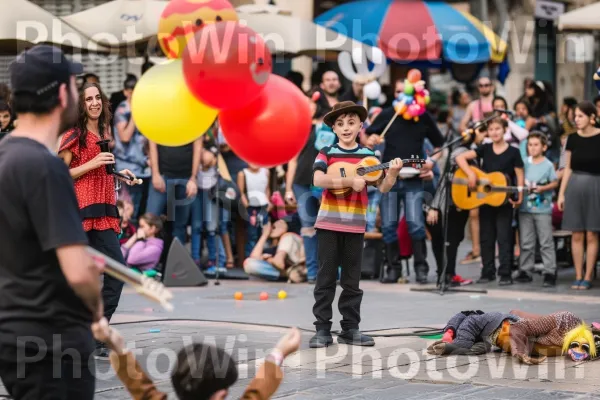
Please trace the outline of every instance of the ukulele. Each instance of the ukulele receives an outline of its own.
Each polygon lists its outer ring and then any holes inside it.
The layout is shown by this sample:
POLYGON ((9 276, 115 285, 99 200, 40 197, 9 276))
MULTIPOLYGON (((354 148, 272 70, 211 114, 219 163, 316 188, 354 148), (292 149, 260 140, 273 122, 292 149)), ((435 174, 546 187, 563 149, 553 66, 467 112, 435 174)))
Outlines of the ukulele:
MULTIPOLYGON (((361 177, 366 181, 368 185, 376 185, 383 175, 383 171, 390 168, 391 162, 381 164, 378 158, 372 156, 364 158, 356 164, 344 162, 337 162, 332 164, 328 167, 327 174, 333 177, 342 178, 348 178, 361 177)), ((402 160, 403 168, 410 167, 417 169, 421 169, 422 165, 426 163, 426 159, 421 159, 413 156, 413 158, 402 160)), ((345 197, 355 191, 351 188, 329 189, 328 191, 338 197, 345 197)))
POLYGON ((499 172, 485 173, 476 167, 471 167, 477 177, 477 186, 475 190, 471 190, 468 186, 468 178, 465 172, 459 169, 454 173, 451 190, 452 199, 456 207, 463 210, 469 210, 477 208, 483 205, 489 205, 495 207, 503 206, 508 200, 508 195, 512 193, 525 192, 530 192, 534 190, 535 186, 531 187, 523 186, 509 186, 507 176, 499 172))

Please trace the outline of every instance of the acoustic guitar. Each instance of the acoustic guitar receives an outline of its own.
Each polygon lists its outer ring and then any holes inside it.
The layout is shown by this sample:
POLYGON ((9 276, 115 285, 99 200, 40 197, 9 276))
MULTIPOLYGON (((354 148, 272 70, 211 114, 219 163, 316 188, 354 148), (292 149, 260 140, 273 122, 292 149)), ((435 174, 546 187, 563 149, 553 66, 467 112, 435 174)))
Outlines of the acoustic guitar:
POLYGON ((451 190, 452 199, 456 207, 463 210, 469 210, 477 208, 483 205, 498 207, 507 203, 509 194, 520 192, 528 192, 533 190, 533 188, 516 186, 508 186, 508 179, 506 175, 500 172, 486 173, 475 167, 471 167, 477 177, 477 186, 475 190, 471 190, 468 186, 468 178, 465 172, 458 168, 454 175, 451 190))
MULTIPOLYGON (((368 185, 376 185, 383 175, 383 171, 390 168, 391 162, 381 164, 378 158, 372 156, 363 158, 359 163, 335 162, 328 167, 327 174, 333 177, 342 178, 348 178, 361 177, 366 181, 368 185)), ((408 168, 421 169, 422 165, 427 161, 418 157, 414 158, 402 160, 403 168, 408 168)), ((346 197, 354 191, 351 187, 349 188, 329 189, 328 191, 338 197, 346 197)))

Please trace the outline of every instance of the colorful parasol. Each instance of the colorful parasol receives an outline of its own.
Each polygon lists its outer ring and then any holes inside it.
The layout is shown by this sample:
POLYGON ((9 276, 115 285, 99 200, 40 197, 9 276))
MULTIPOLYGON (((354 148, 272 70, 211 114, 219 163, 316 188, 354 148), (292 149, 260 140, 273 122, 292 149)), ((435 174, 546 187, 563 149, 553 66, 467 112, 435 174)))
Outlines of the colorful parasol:
POLYGON ((479 64, 491 61, 497 63, 504 62, 508 44, 495 34, 492 29, 470 14, 459 10, 444 2, 438 1, 408 0, 360 0, 338 6, 316 18, 316 23, 364 43, 380 47, 388 58, 400 62, 444 62, 460 64, 479 64))

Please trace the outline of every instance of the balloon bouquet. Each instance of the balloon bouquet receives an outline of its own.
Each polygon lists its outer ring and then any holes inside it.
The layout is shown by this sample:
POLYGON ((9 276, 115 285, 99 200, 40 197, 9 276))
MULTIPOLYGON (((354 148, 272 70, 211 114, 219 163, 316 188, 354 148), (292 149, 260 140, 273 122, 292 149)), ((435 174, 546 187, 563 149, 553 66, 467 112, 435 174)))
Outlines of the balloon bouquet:
POLYGON ((251 29, 238 23, 237 13, 228 0, 211 0, 200 2, 189 0, 170 0, 161 15, 158 38, 161 48, 170 60, 164 64, 156 65, 142 76, 132 95, 132 112, 137 128, 150 140, 162 146, 180 146, 193 142, 206 132, 218 117, 226 140, 230 148, 246 162, 268 167, 286 163, 300 152, 307 140, 311 129, 311 114, 309 104, 301 90, 284 78, 272 74, 272 56, 263 39, 251 29))
POLYGON ((426 107, 430 102, 430 95, 429 91, 425 89, 425 83, 422 79, 422 73, 417 69, 411 69, 408 74, 404 82, 404 89, 393 102, 393 106, 395 110, 395 114, 386 127, 380 136, 380 140, 382 140, 398 116, 402 115, 404 119, 409 120, 413 119, 417 123, 420 117, 426 112, 426 107))
POLYGON ((404 119, 408 120, 413 119, 417 122, 420 116, 426 112, 426 107, 430 102, 430 96, 429 91, 425 89, 425 82, 421 80, 422 76, 421 72, 416 69, 409 70, 409 72, 404 82, 404 89, 393 102, 394 107, 397 115, 402 115, 404 119))

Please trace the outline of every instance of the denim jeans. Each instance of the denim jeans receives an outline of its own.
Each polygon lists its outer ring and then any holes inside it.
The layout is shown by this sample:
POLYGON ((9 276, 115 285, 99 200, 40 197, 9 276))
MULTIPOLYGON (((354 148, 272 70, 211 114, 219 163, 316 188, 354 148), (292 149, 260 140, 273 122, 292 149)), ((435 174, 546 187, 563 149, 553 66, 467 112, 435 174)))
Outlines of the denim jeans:
POLYGON ((207 240, 207 245, 209 256, 209 261, 215 262, 216 258, 216 243, 215 238, 219 224, 219 208, 217 204, 212 201, 207 190, 199 190, 192 206, 191 211, 191 225, 192 229, 191 244, 191 255, 194 260, 199 260, 201 255, 202 234, 205 229, 208 235, 207 240))
POLYGON ((399 180, 389 193, 383 194, 381 205, 381 216, 383 227, 384 242, 388 244, 393 243, 398 241, 397 231, 402 209, 401 202, 404 206, 404 212, 408 228, 409 234, 413 240, 422 240, 426 238, 425 225, 425 217, 423 211, 423 204, 428 193, 423 191, 423 182, 420 180, 399 180))
POLYGON ((167 209, 167 221, 173 221, 173 236, 179 239, 182 244, 186 245, 186 230, 194 200, 186 198, 186 186, 189 179, 168 179, 164 177, 166 185, 166 193, 161 193, 156 190, 153 185, 150 185, 147 204, 146 211, 153 214, 158 215, 164 214, 165 208, 167 209))
POLYGON ((144 183, 141 185, 128 186, 126 189, 128 192, 132 202, 134 209, 134 213, 131 220, 132 223, 137 224, 138 219, 142 214, 142 208, 141 204, 144 196, 144 192, 148 190, 148 186, 152 183, 148 182, 148 178, 144 178, 144 183))
POLYGON ((271 281, 277 281, 280 279, 281 275, 279 270, 266 261, 262 260, 254 259, 247 258, 244 262, 244 271, 249 275, 259 277, 259 278, 271 281))
POLYGON ((376 226, 377 211, 378 211, 382 196, 382 194, 380 190, 376 188, 373 188, 374 190, 369 189, 368 194, 368 208, 366 217, 367 219, 366 228, 366 232, 372 232, 375 230, 376 226))
POLYGON ((267 224, 269 220, 268 217, 267 207, 253 207, 251 206, 247 208, 247 242, 245 247, 246 257, 248 257, 256 244, 262 233, 262 227, 267 224))
MULTIPOLYGON (((297 202, 297 206, 302 228, 313 228, 316 220, 320 205, 320 197, 317 197, 309 185, 301 185, 293 184, 293 191, 297 202)), ((307 279, 312 280, 316 279, 318 268, 318 261, 317 250, 318 252, 317 236, 314 232, 310 235, 301 231, 305 249, 307 272, 307 279)))

